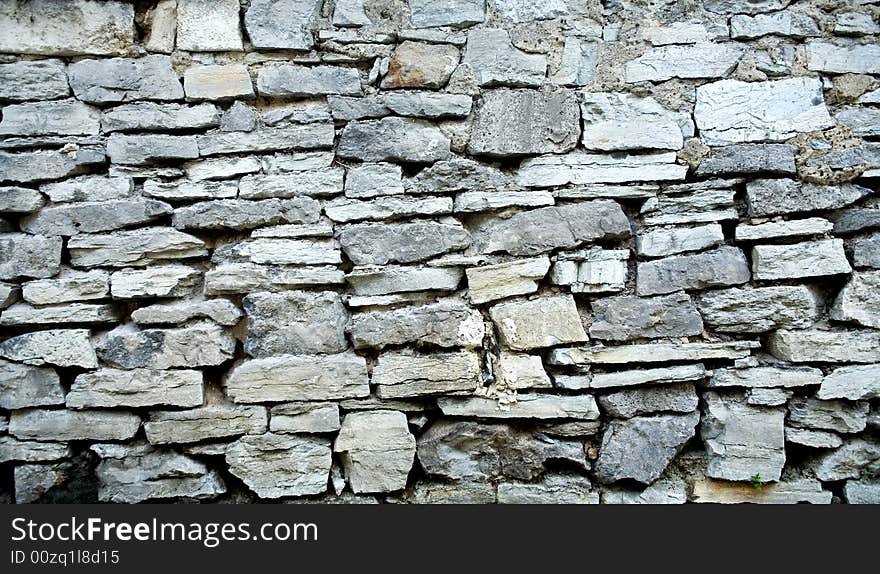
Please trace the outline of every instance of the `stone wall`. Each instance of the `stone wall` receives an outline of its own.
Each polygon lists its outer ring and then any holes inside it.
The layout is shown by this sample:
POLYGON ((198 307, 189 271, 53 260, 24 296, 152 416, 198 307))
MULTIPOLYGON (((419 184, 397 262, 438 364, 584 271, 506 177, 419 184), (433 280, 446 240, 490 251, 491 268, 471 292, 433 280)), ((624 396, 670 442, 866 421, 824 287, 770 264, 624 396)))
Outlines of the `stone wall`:
POLYGON ((1 0, 0 5, 0 308, 0 491, 6 500, 139 502, 145 500, 489 503, 880 502, 880 13, 877 0, 714 0, 677 2, 612 0, 223 0, 101 1, 1 0))

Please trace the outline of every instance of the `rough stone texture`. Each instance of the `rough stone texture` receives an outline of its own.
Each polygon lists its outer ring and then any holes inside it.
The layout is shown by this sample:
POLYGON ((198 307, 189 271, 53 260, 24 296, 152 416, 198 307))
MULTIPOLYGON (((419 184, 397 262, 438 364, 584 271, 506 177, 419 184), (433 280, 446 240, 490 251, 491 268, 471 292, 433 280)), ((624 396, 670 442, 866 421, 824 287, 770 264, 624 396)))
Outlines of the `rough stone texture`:
POLYGON ((128 412, 87 410, 76 411, 68 410, 51 410, 32 409, 14 411, 10 417, 8 433, 19 439, 35 439, 60 441, 83 440, 103 441, 108 440, 126 440, 132 438, 140 428, 141 420, 137 415, 128 412))
POLYGON ((755 280, 790 279, 849 273, 852 269, 843 251, 843 239, 830 239, 786 245, 763 245, 755 246, 752 251, 752 269, 755 280))
POLYGON ((584 125, 581 142, 586 149, 607 151, 645 149, 664 149, 679 150, 683 145, 682 132, 672 113, 666 110, 652 98, 637 98, 621 94, 585 93, 580 96, 581 115, 584 125))
POLYGON ((178 100, 183 98, 184 92, 169 56, 149 55, 141 58, 117 58, 106 60, 82 60, 69 65, 68 74, 71 88, 78 99, 90 103, 109 103, 142 100, 178 100))
POLYGON ((459 59, 459 51, 454 46, 426 44, 418 42, 404 41, 395 50, 388 64, 388 72, 382 80, 381 87, 390 89, 399 88, 421 88, 436 89, 444 87, 457 66, 459 59))
POLYGON ((715 78, 724 76, 735 67, 742 54, 742 49, 726 44, 700 43, 691 45, 674 45, 651 48, 643 55, 627 63, 625 69, 625 78, 627 82, 662 81, 674 78, 715 78))
POLYGON ((445 300, 433 304, 384 310, 367 311, 353 314, 347 328, 353 345, 356 349, 365 348, 382 348, 386 346, 410 343, 448 347, 476 348, 482 344, 484 333, 483 318, 479 312, 456 300, 445 300))
POLYGON ((700 503, 727 504, 799 504, 803 503, 816 504, 830 504, 832 499, 832 491, 823 490, 820 481, 807 479, 794 480, 763 484, 760 490, 749 484, 714 480, 700 480, 694 484, 694 501, 700 503))
POLYGON ((592 337, 596 339, 618 341, 646 338, 673 337, 683 337, 701 334, 703 330, 703 322, 690 297, 682 292, 659 297, 643 298, 628 296, 600 299, 592 303, 594 318, 589 330, 592 337))
POLYGON ((331 447, 327 439, 285 434, 267 434, 244 437, 231 444, 226 450, 225 456, 231 473, 239 478, 261 498, 275 498, 319 494, 327 489, 331 463, 331 447))
POLYGON ((311 21, 320 8, 320 0, 253 0, 244 14, 244 26, 253 45, 258 48, 308 50, 314 45, 314 38, 310 28, 311 21))
POLYGON ((565 91, 544 93, 531 90, 485 90, 477 103, 473 130, 468 145, 469 153, 477 155, 502 156, 565 152, 574 148, 580 135, 580 129, 577 99, 573 93, 565 91))
POLYGON ((676 158, 675 153, 656 153, 620 156, 622 155, 587 154, 576 150, 566 155, 551 155, 528 159, 521 164, 516 176, 517 184, 529 187, 550 187, 571 184, 615 183, 657 181, 670 181, 683 180, 687 171, 686 166, 674 163, 676 158))
POLYGON ((355 493, 388 492, 402 489, 406 486, 408 473, 412 467, 416 450, 416 440, 409 431, 405 414, 398 411, 379 410, 349 413, 343 420, 341 429, 333 445, 333 450, 340 454, 343 469, 347 481, 355 493))
POLYGON ((11 337, 0 343, 0 357, 29 365, 40 366, 48 364, 64 367, 74 366, 89 369, 97 368, 98 364, 96 355, 89 337, 89 331, 85 329, 60 329, 33 332, 11 337))
POLYGON ((453 391, 473 391, 481 382, 481 369, 478 355, 469 351, 417 354, 401 351, 386 351, 380 355, 372 372, 371 383, 377 386, 377 395, 383 399, 390 399, 441 394, 453 391))
POLYGON ((0 396, 0 407, 8 410, 60 404, 64 402, 64 390, 54 369, 46 367, 33 367, 0 359, 0 388, 3 392, 0 396))
POLYGON ((594 397, 587 395, 563 397, 551 395, 529 394, 519 395, 516 402, 504 404, 492 399, 479 397, 464 398, 452 397, 442 397, 437 400, 442 413, 449 416, 470 417, 489 419, 558 419, 595 420, 600 416, 594 397))
POLYGON ((701 289, 741 284, 750 280, 750 274, 746 258, 740 249, 728 246, 724 246, 711 251, 699 254, 675 256, 637 264, 637 293, 641 296, 673 292, 682 289, 701 289))
POLYGON ((736 288, 710 291, 697 298, 697 305, 706 324, 711 328, 720 332, 747 333, 758 333, 780 328, 807 328, 819 317, 818 298, 807 286, 780 286, 748 289, 736 288))
POLYGON ((551 262, 545 257, 540 257, 481 267, 468 268, 466 271, 471 303, 479 304, 498 299, 535 292, 538 287, 538 283, 548 272, 551 262))
POLYGON ((300 291, 292 291, 283 293, 256 293, 248 295, 243 299, 242 306, 248 318, 248 328, 244 351, 255 358, 284 354, 303 354, 336 353, 344 351, 347 346, 344 331, 348 316, 339 295, 333 292, 312 293, 300 291))
POLYGON ((411 223, 381 224, 359 224, 345 227, 338 236, 343 250, 354 263, 382 265, 391 262, 410 263, 422 260, 451 251, 463 249, 469 246, 472 242, 470 234, 460 225, 430 222, 415 222, 411 223))
POLYGON ((794 426, 834 431, 841 433, 855 433, 864 430, 866 426, 869 407, 866 402, 851 403, 846 401, 794 398, 789 403, 789 409, 788 422, 794 426))
POLYGON ((484 28, 469 31, 463 62, 472 68, 478 85, 487 87, 503 85, 512 86, 539 86, 543 81, 547 68, 546 56, 527 53, 515 47, 511 42, 509 33, 504 29, 484 28))
POLYGON ((679 383, 669 385, 632 389, 628 389, 600 396, 598 400, 603 412, 613 417, 622 418, 631 418, 635 416, 665 412, 678 413, 690 413, 697 410, 699 399, 692 383, 679 383))
POLYGON ((49 237, 37 235, 28 235, 20 233, 0 233, 0 279, 7 280, 21 277, 40 278, 48 278, 57 274, 60 270, 62 241, 60 237, 49 237))
POLYGON ((161 405, 184 407, 197 407, 202 405, 204 398, 203 392, 202 373, 198 371, 186 370, 165 371, 146 369, 123 370, 113 369, 104 369, 77 376, 66 398, 66 403, 69 408, 138 407, 161 405))
POLYGON ((835 320, 852 322, 869 327, 880 328, 880 312, 875 304, 880 296, 880 271, 853 273, 847 284, 838 295, 830 312, 830 317, 835 320))
POLYGON ((7 100, 19 101, 26 100, 48 100, 66 97, 70 93, 64 63, 59 60, 45 60, 41 61, 25 61, 0 64, 0 98, 7 100))
POLYGON ((194 409, 150 412, 149 419, 144 425, 146 436, 151 444, 168 444, 187 443, 243 435, 260 435, 267 431, 267 408, 260 406, 236 405, 210 398, 207 404, 194 409))
POLYGON ((198 52, 243 50, 239 21, 239 4, 237 0, 178 0, 176 15, 177 23, 176 43, 178 49, 198 52))
POLYGON ((212 322, 204 321, 193 325, 172 329, 153 329, 141 330, 131 329, 124 325, 105 334, 96 342, 96 349, 100 358, 106 362, 126 369, 143 368, 166 369, 172 367, 189 367, 218 365, 231 358, 235 349, 235 340, 231 334, 212 322))
POLYGON ((749 211, 752 216, 764 216, 797 212, 837 209, 854 203, 870 195, 871 191, 863 187, 850 184, 835 186, 804 184, 788 179, 760 179, 748 183, 746 188, 749 211))
POLYGON ((490 308, 490 315, 500 333, 501 340, 506 347, 513 350, 526 350, 568 343, 583 342, 589 340, 575 304, 574 298, 569 295, 559 295, 550 297, 541 297, 530 300, 518 300, 496 304, 490 308))
POLYGON ((703 158, 695 172, 698 176, 712 176, 734 174, 756 174, 761 173, 794 174, 796 170, 795 165, 795 147, 787 144, 734 144, 732 145, 713 148, 708 156, 703 158))
POLYGON ((822 379, 820 388, 817 394, 818 399, 844 399, 853 400, 874 399, 880 397, 880 364, 862 366, 842 367, 834 370, 822 379))

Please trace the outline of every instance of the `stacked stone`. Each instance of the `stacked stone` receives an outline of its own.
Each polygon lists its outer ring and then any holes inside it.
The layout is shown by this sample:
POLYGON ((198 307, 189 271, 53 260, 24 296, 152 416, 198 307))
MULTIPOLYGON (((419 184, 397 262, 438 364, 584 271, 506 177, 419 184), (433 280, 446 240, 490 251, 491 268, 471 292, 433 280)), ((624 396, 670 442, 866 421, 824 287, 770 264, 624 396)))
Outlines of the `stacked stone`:
POLYGON ((442 503, 880 502, 880 31, 876 4, 775 0, 712 0, 647 8, 564 0, 160 0, 155 2, 10 0, 0 6, 0 469, 15 501, 276 500, 442 503))

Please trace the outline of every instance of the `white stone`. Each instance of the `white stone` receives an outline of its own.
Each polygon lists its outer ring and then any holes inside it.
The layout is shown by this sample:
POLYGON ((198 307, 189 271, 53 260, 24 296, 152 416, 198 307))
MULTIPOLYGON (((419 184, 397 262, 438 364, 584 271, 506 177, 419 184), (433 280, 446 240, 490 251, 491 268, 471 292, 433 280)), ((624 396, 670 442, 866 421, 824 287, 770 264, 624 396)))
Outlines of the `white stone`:
POLYGON ((589 150, 611 151, 645 149, 658 149, 679 150, 683 145, 682 132, 672 113, 666 110, 652 98, 640 98, 622 93, 586 93, 580 93, 580 105, 582 118, 584 125, 581 140, 583 147, 589 150))
POLYGON ((742 55, 742 49, 729 44, 700 43, 691 45, 674 45, 651 48, 643 55, 627 63, 625 70, 625 80, 629 83, 648 81, 662 81, 674 78, 710 78, 723 77, 734 68, 742 55))

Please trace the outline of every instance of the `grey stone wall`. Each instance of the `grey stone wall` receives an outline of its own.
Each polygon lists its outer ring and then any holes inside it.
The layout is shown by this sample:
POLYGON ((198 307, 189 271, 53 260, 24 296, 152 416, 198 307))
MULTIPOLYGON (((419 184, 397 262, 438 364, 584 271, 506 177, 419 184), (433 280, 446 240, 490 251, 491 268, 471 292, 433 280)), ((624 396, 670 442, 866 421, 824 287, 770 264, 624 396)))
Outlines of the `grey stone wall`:
POLYGON ((681 2, 608 0, 225 0, 99 1, 1 0, 0 5, 0 491, 6 501, 281 500, 335 502, 501 503, 880 502, 880 31, 877 1, 706 0, 681 2))

